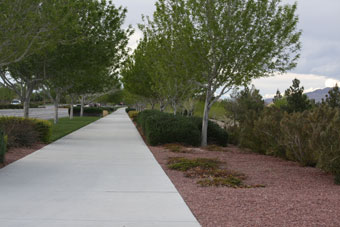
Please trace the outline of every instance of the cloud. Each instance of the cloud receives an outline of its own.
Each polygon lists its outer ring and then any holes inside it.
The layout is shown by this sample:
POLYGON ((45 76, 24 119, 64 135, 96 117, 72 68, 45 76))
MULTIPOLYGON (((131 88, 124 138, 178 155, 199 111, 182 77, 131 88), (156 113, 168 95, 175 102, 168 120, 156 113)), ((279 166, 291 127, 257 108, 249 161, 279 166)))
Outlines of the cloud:
POLYGON ((325 87, 333 87, 337 84, 340 85, 340 81, 338 80, 337 80, 330 78, 331 79, 327 79, 325 82, 325 87))
POLYGON ((333 87, 337 81, 340 85, 340 83, 337 79, 315 74, 306 74, 290 73, 280 75, 276 75, 272 77, 262 78, 254 80, 253 79, 253 83, 258 90, 259 88, 261 95, 265 98, 270 98, 274 96, 277 90, 280 90, 281 93, 285 93, 283 92, 292 85, 292 81, 296 78, 300 80, 300 86, 304 86, 305 92, 310 92, 320 88, 329 87, 333 87))
POLYGON ((143 36, 143 34, 140 30, 136 29, 135 29, 134 33, 130 38, 128 45, 128 47, 132 49, 133 50, 137 48, 138 42, 143 36))

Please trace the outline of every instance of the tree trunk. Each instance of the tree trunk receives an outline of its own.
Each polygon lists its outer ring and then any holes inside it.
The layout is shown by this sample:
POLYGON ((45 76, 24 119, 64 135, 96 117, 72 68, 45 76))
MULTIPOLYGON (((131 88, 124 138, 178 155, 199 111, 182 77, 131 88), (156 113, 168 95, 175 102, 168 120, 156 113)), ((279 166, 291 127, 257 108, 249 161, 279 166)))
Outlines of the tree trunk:
POLYGON ((81 104, 80 117, 83 117, 84 113, 85 98, 82 94, 81 99, 81 104))
POLYGON ((151 109, 154 110, 155 105, 156 104, 152 102, 151 105, 151 109))
POLYGON ((54 124, 57 124, 58 122, 58 118, 59 120, 58 115, 58 107, 60 99, 60 92, 56 92, 56 96, 54 100, 54 124))
POLYGON ((172 106, 174 111, 174 115, 178 114, 177 113, 177 107, 176 103, 173 103, 172 106))
POLYGON ((202 132, 201 137, 202 135, 201 145, 202 147, 207 146, 207 140, 208 128, 209 116, 210 106, 211 98, 209 94, 209 92, 206 96, 205 104, 204 109, 203 117, 202 122, 202 132))
POLYGON ((30 98, 25 100, 24 101, 24 106, 23 104, 24 112, 24 118, 29 118, 29 110, 30 102, 30 98))
POLYGON ((74 102, 74 98, 71 94, 70 98, 71 97, 70 112, 69 118, 72 120, 74 115, 74 107, 73 109, 74 102))
POLYGON ((28 89, 27 87, 26 94, 24 96, 22 101, 23 101, 24 117, 25 118, 29 118, 29 111, 30 103, 31 95, 33 91, 33 87, 29 87, 28 89))
POLYGON ((163 112, 164 112, 166 106, 161 100, 160 102, 160 111, 163 112))

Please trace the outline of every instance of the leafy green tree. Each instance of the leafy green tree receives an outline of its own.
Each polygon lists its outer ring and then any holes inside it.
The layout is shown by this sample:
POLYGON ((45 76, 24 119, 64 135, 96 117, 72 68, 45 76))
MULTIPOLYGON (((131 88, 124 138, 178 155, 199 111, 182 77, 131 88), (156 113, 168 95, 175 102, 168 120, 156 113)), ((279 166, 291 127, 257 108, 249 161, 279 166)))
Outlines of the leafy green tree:
POLYGON ((326 95, 326 103, 330 106, 334 108, 339 108, 340 106, 340 90, 338 86, 338 84, 336 84, 332 89, 328 91, 328 95, 326 95))
POLYGON ((292 81, 293 83, 291 87, 285 91, 285 96, 287 101, 287 105, 286 109, 288 113, 297 112, 302 112, 306 110, 311 109, 312 107, 311 103, 307 96, 308 95, 303 94, 304 90, 304 86, 300 87, 300 82, 297 78, 292 81))
POLYGON ((149 23, 149 28, 161 31, 161 26, 171 26, 170 31, 166 35, 170 44, 178 42, 186 42, 187 50, 181 54, 185 65, 195 65, 199 70, 195 81, 205 92, 205 104, 202 128, 202 146, 207 146, 207 132, 209 111, 214 103, 235 86, 245 85, 255 78, 271 76, 278 72, 283 73, 295 67, 299 56, 301 32, 297 30, 298 18, 295 13, 297 5, 281 5, 279 0, 236 0, 159 0, 156 5, 156 11, 153 17, 153 23, 149 23))
POLYGON ((153 109, 156 102, 160 103, 160 106, 163 107, 166 99, 162 94, 153 89, 155 86, 154 81, 151 76, 157 71, 153 69, 154 65, 148 57, 150 55, 149 51, 153 49, 148 47, 153 44, 145 39, 141 40, 138 46, 128 60, 124 66, 121 71, 122 78, 121 80, 124 86, 124 90, 126 91, 126 97, 129 102, 133 100, 138 102, 145 101, 150 103, 153 109))
POLYGON ((48 46, 54 45, 57 43, 66 42, 68 38, 64 36, 65 26, 71 23, 76 23, 76 17, 74 17, 78 9, 82 8, 82 1, 58 0, 15 0, 0 0, 0 68, 10 64, 19 62, 25 58, 25 57, 35 53, 48 46))
POLYGON ((16 97, 16 93, 12 90, 11 89, 4 86, 0 86, 0 103, 5 103, 3 104, 9 103, 16 97))

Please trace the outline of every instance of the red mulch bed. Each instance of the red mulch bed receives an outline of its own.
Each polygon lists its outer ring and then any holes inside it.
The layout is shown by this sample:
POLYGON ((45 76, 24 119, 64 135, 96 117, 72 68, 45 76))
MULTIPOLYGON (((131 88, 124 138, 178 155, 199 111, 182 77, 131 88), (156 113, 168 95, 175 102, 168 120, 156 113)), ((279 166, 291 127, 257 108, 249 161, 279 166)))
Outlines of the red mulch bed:
POLYGON ((11 148, 6 152, 5 157, 5 162, 4 164, 0 164, 0 168, 2 168, 7 165, 20 159, 40 149, 45 146, 47 145, 38 143, 30 147, 11 148))
POLYGON ((245 152, 236 147, 230 146, 224 152, 218 151, 208 151, 197 148, 190 148, 190 153, 176 153, 168 151, 162 147, 150 147, 150 149, 188 205, 202 226, 272 226, 340 226, 340 186, 334 185, 332 176, 316 168, 302 167, 296 163, 268 156, 245 152), (171 170, 166 167, 167 159, 174 156, 193 158, 201 157, 206 158, 216 158, 227 163, 227 168, 247 175, 248 177, 245 183, 250 185, 263 184, 266 188, 252 188, 202 187, 197 184, 196 179, 186 178, 182 172, 171 170))

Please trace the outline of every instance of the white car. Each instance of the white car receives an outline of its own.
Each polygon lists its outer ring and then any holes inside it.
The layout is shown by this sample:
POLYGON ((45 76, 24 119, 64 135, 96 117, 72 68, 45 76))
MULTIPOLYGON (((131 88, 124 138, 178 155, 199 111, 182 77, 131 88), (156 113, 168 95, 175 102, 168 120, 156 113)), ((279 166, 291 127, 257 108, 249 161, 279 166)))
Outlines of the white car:
POLYGON ((21 101, 16 99, 13 99, 11 103, 13 105, 20 105, 21 103, 21 101))

